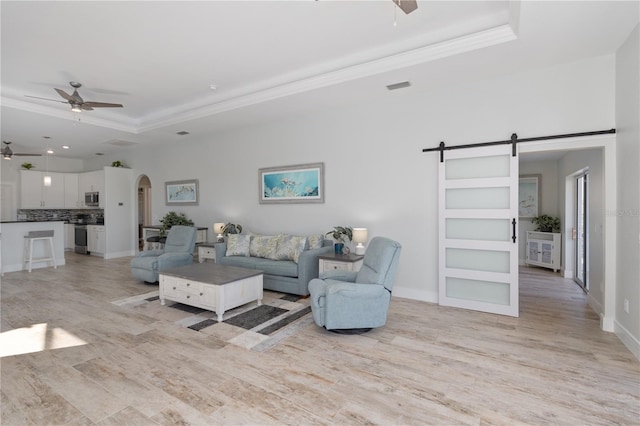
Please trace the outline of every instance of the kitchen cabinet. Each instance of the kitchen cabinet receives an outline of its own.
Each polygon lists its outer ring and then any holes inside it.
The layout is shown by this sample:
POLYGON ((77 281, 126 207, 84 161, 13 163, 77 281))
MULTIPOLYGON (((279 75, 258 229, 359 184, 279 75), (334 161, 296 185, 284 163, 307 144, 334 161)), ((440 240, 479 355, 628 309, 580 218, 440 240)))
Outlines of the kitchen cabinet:
POLYGON ((83 208, 83 203, 79 202, 85 198, 79 198, 79 179, 77 173, 64 173, 64 208, 83 208))
POLYGON ((104 256, 106 249, 105 226, 95 225, 87 225, 87 251, 92 255, 104 256))
POLYGON ((20 188, 21 200, 20 205, 22 209, 52 209, 65 207, 64 193, 65 193, 64 173, 44 172, 25 170, 20 170, 20 188), (51 176, 51 186, 45 186, 43 182, 45 174, 51 176))
POLYGON ((560 268, 561 233, 542 232, 534 231, 527 231, 527 235, 526 246, 527 246, 525 263, 527 264, 550 268, 557 272, 560 268))
MULTIPOLYGON (((83 207, 88 207, 84 205, 84 194, 87 192, 99 192, 99 208, 104 208, 105 196, 105 174, 104 170, 99 170, 97 171, 80 173, 78 181, 79 183, 79 196, 83 207)), ((90 208, 95 208, 95 206, 87 206, 90 208)))

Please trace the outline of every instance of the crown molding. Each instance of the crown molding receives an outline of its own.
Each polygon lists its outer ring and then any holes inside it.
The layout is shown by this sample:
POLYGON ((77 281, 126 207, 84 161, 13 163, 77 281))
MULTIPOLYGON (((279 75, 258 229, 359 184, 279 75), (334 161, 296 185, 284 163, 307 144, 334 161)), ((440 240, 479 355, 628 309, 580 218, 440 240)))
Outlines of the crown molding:
POLYGON ((231 95, 226 99, 203 106, 190 105, 182 106, 181 110, 176 109, 163 111, 163 115, 154 119, 142 120, 139 131, 143 132, 213 115, 228 111, 317 89, 408 67, 516 40, 517 36, 509 24, 505 24, 490 29, 414 49, 397 54, 332 71, 314 77, 306 78, 244 94, 231 95))

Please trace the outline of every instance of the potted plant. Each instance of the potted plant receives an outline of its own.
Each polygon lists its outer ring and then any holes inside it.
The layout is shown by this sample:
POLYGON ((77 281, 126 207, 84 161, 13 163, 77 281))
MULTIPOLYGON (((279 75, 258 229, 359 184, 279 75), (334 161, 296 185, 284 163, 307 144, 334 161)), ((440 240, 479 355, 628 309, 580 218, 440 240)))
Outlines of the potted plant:
POLYGON ((169 211, 160 221, 162 225, 160 231, 160 236, 165 237, 167 232, 172 226, 177 225, 193 226, 195 224, 189 219, 188 219, 184 213, 177 213, 173 211, 169 211))
POLYGON ((559 218, 550 216, 545 214, 532 218, 531 222, 537 225, 535 231, 545 232, 549 232, 560 231, 560 222, 559 218))
POLYGON ((25 162, 21 164, 21 167, 27 170, 29 170, 33 168, 34 167, 32 163, 28 162, 25 162))
POLYGON ((227 223, 222 227, 222 232, 225 236, 231 234, 239 234, 241 233, 243 228, 240 224, 227 223))
POLYGON ((342 254, 344 249, 344 245, 346 240, 351 241, 353 235, 353 231, 352 227, 335 226, 333 230, 326 232, 326 235, 330 236, 335 240, 334 249, 335 254, 342 254))
POLYGON ((124 168, 125 166, 124 162, 117 160, 112 162, 111 167, 124 168))

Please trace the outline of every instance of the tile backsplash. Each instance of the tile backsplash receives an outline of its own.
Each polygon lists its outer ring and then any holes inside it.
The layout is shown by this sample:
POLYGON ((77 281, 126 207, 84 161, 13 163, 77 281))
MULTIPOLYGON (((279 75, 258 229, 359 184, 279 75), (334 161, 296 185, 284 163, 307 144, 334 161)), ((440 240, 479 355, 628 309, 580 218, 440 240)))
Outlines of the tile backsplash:
POLYGON ((74 223, 78 222, 91 223, 96 223, 104 221, 104 209, 18 209, 17 214, 18 220, 33 221, 46 221, 59 220, 74 223))

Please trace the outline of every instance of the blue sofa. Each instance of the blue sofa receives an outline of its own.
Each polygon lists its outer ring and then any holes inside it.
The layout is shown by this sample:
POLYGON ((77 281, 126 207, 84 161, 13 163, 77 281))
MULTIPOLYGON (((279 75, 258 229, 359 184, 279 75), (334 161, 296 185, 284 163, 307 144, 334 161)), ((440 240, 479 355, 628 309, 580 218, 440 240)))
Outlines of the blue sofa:
POLYGON ((217 263, 259 270, 263 270, 263 288, 268 290, 305 296, 309 295, 308 285, 311 280, 319 276, 319 261, 318 256, 330 253, 333 249, 333 241, 324 239, 320 248, 308 249, 300 252, 296 262, 292 260, 276 260, 267 258, 243 255, 233 255, 227 256, 227 242, 221 243, 216 243, 215 247, 217 263))

